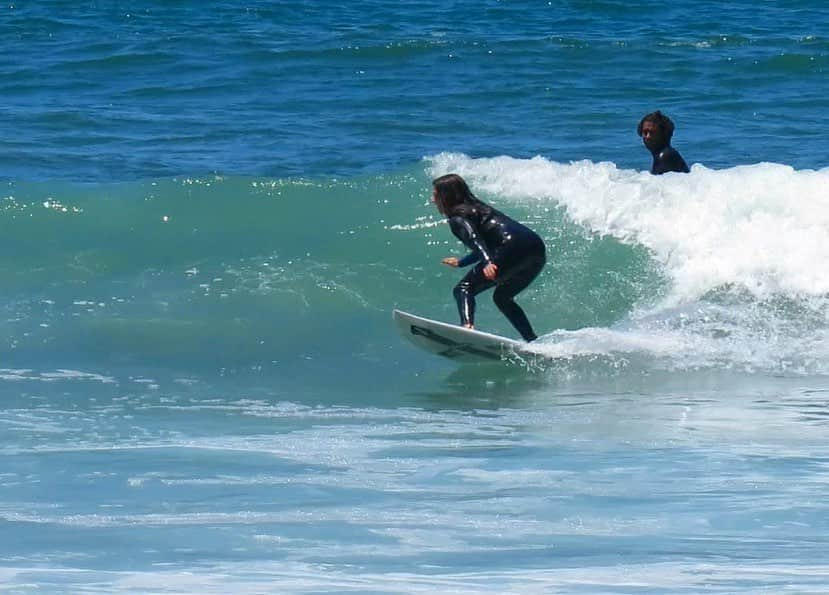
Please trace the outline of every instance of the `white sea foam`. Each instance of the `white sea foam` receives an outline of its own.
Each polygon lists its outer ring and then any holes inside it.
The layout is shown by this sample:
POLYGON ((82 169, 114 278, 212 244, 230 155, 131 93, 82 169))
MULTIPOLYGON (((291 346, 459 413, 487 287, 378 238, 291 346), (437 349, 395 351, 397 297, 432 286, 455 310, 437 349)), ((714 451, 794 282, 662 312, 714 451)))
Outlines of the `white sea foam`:
POLYGON ((33 381, 50 382, 76 380, 77 381, 87 381, 98 382, 104 384, 114 384, 117 382, 113 377, 91 372, 82 371, 67 369, 59 369, 52 371, 48 371, 36 372, 30 369, 14 369, 2 368, 0 371, 0 380, 17 381, 33 381))
POLYGON ((616 368, 626 368, 633 364, 653 369, 690 370, 709 368, 730 369, 745 373, 764 372, 794 375, 823 374, 829 373, 829 344, 825 330, 802 336, 788 333, 770 333, 768 329, 739 328, 734 325, 722 325, 702 317, 681 328, 674 328, 675 319, 666 318, 655 324, 630 321, 615 328, 585 328, 572 331, 558 330, 545 335, 531 346, 531 350, 559 363, 604 358, 616 368))
POLYGON ((527 160, 504 157, 481 159, 446 152, 430 159, 429 174, 458 173, 466 178, 474 190, 502 202, 562 208, 568 217, 592 234, 614 237, 624 243, 647 247, 671 284, 660 301, 643 303, 611 329, 591 328, 548 334, 533 348, 550 357, 562 360, 606 356, 624 365, 637 356, 675 370, 715 366, 751 371, 804 374, 829 372, 829 201, 829 169, 797 171, 785 165, 763 163, 717 171, 695 164, 690 174, 651 175, 646 172, 618 169, 614 164, 583 161, 564 164, 537 157, 527 160))
POLYGON ((477 570, 443 570, 436 566, 426 573, 365 570, 354 572, 346 565, 326 564, 322 573, 319 564, 300 560, 203 563, 198 568, 177 564, 157 564, 153 570, 141 571, 91 570, 78 568, 11 565, 0 569, 0 580, 23 590, 66 590, 67 585, 76 593, 146 592, 159 593, 267 593, 276 592, 299 593, 330 591, 358 593, 376 592, 380 584, 384 592, 407 593, 453 592, 457 594, 494 593, 606 592, 635 591, 679 592, 683 591, 736 592, 765 591, 760 585, 778 585, 781 591, 808 593, 823 593, 829 573, 825 565, 735 561, 723 558, 709 561, 606 563, 591 560, 566 567, 477 570))
POLYGON ((765 163, 714 171, 697 163, 689 175, 671 174, 655 177, 646 172, 619 169, 613 164, 584 161, 562 164, 539 157, 527 160, 502 157, 476 160, 460 154, 441 154, 431 159, 430 173, 434 175, 454 171, 464 176, 476 190, 517 202, 552 203, 564 207, 570 218, 594 233, 612 236, 624 242, 640 244, 651 250, 673 280, 671 303, 691 302, 712 289, 728 284, 738 284, 759 297, 779 293, 814 296, 829 293, 829 173, 829 169, 798 171, 784 165, 765 163))

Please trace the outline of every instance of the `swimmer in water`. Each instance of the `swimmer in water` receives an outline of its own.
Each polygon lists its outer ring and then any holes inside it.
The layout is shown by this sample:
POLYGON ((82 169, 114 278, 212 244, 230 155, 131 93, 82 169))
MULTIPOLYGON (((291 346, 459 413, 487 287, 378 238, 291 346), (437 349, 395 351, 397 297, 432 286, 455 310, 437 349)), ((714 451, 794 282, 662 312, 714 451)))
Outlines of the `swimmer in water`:
POLYGON ((441 262, 453 267, 475 265, 454 288, 453 294, 457 303, 462 325, 468 328, 474 327, 475 295, 494 287, 493 302, 527 342, 537 338, 523 310, 514 300, 515 296, 527 287, 538 275, 546 263, 545 244, 536 233, 475 197, 462 177, 456 174, 448 174, 434 179, 432 199, 440 213, 447 217, 451 231, 472 252, 463 258, 447 257, 441 262))
POLYGON ((668 172, 677 172, 688 173, 689 169, 686 163, 678 151, 671 146, 671 140, 675 127, 673 121, 659 111, 646 114, 638 124, 637 132, 646 147, 653 154, 653 161, 650 173, 658 175, 668 172))

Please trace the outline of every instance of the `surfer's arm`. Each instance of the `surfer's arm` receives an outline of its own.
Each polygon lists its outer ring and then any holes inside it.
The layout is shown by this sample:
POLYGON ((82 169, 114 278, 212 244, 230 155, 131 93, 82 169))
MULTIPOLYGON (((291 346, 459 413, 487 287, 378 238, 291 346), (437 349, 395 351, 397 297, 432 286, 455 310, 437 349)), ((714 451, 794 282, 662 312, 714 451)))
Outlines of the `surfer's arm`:
POLYGON ((487 263, 491 263, 492 259, 486 246, 475 228, 465 218, 454 216, 449 219, 450 228, 455 236, 463 243, 473 251, 470 254, 459 260, 458 266, 467 266, 483 259, 487 263))
POLYGON ((478 262, 481 260, 481 256, 479 252, 473 251, 457 261, 457 267, 465 267, 478 262))
POLYGON ((442 263, 454 267, 465 267, 471 264, 478 262, 480 260, 480 256, 477 252, 473 252, 460 259, 454 256, 446 257, 442 259, 442 263))

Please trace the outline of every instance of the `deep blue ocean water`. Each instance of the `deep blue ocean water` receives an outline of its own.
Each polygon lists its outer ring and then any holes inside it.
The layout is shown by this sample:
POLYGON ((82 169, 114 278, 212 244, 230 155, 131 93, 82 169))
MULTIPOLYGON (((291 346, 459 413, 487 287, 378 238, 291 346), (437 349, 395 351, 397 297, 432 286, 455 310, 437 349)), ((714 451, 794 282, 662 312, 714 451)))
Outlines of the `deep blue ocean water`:
MULTIPOLYGON (((557 2, 209 2, 73 3, 49 0, 0 6, 0 276, 0 590, 16 593, 823 593, 829 591, 829 406, 829 98, 829 7, 814 1, 660 3, 588 0, 557 2), (549 266, 520 298, 538 331, 545 364, 464 366, 416 350, 398 336, 390 317, 393 307, 455 322, 451 289, 460 274, 439 264, 443 256, 463 253, 429 202, 431 177, 452 171, 464 175, 478 195, 536 229, 548 244, 549 266), (691 174, 654 177, 635 127, 642 115, 657 108, 675 119, 674 144, 692 167, 691 174)), ((479 303, 478 328, 510 336, 515 334, 484 295, 479 303)))

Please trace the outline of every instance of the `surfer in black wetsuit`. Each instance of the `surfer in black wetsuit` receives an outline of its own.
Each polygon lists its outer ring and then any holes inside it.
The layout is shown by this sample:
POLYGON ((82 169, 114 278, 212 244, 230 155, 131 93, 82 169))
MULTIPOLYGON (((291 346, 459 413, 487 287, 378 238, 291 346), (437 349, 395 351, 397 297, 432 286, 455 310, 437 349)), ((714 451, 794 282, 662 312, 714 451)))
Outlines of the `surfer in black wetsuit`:
POLYGON ((668 172, 677 172, 688 173, 689 169, 686 163, 678 151, 671 146, 671 140, 675 127, 673 121, 659 111, 646 114, 638 124, 637 132, 646 147, 653 154, 653 161, 650 173, 658 175, 668 172))
POLYGON ((462 325, 473 329, 475 309, 475 295, 495 286, 494 303, 527 342, 537 338, 522 308, 514 301, 514 297, 528 286, 539 274, 546 262, 545 245, 541 238, 528 228, 498 211, 475 197, 462 177, 456 174, 448 174, 433 180, 433 199, 440 213, 447 217, 452 233, 473 252, 462 258, 448 257, 441 262, 454 267, 463 267, 476 263, 455 287, 453 293, 458 305, 462 325))

